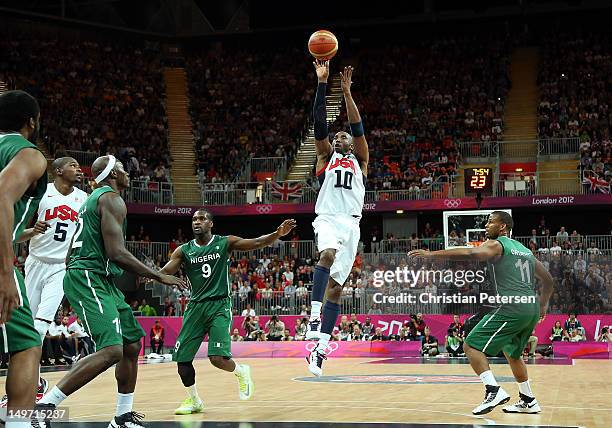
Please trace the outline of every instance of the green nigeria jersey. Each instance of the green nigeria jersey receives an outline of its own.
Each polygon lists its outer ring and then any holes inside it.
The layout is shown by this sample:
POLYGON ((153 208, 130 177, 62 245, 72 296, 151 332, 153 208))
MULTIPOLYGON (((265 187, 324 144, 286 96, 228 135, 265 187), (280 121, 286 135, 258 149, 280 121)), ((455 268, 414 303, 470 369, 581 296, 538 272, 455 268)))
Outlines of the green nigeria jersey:
MULTIPOLYGON (((109 186, 103 186, 94 190, 84 203, 79 211, 79 222, 73 238, 72 249, 68 263, 67 269, 78 269, 91 271, 91 272, 110 277, 115 277, 119 276, 124 272, 121 268, 110 261, 105 252, 104 238, 101 228, 101 218, 97 210, 99 198, 106 193, 115 191, 109 186)), ((126 221, 124 218, 123 227, 123 231, 124 237, 126 232, 126 221)))
POLYGON ((199 245, 195 239, 181 246, 186 273, 192 288, 190 301, 199 302, 229 297, 231 293, 231 287, 229 279, 229 258, 228 254, 229 244, 229 240, 227 236, 223 236, 213 235, 210 241, 204 245, 199 245))
MULTIPOLYGON (((537 296, 535 290, 535 257, 530 250, 517 241, 505 236, 501 236, 496 239, 503 246, 503 252, 501 257, 494 263, 488 263, 488 267, 493 285, 495 287, 494 292, 500 296, 537 296)), ((502 304, 503 310, 516 311, 521 312, 521 307, 523 304, 518 303, 502 304)))
MULTIPOLYGON (((19 237, 37 210, 41 199, 47 188, 47 173, 45 172, 39 179, 34 189, 26 192, 14 206, 14 216, 12 240, 14 242, 19 237)), ((38 150, 36 146, 18 133, 12 133, 8 134, 0 134, 0 171, 4 170, 11 161, 22 149, 31 148, 38 150)))

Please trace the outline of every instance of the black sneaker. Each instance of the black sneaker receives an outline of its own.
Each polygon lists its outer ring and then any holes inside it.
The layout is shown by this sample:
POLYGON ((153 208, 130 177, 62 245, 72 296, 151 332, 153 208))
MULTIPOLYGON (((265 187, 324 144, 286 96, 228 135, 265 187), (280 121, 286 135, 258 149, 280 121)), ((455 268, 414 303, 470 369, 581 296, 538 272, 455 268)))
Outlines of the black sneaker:
POLYGON ((145 425, 141 421, 145 415, 132 411, 122 415, 114 417, 109 424, 107 428, 145 428, 145 425))
POLYGON ((541 409, 537 401, 534 397, 530 397, 523 394, 519 392, 519 401, 515 404, 507 406, 502 409, 506 413, 522 413, 533 414, 540 413, 541 409))
POLYGON ((56 405, 48 403, 41 404, 37 403, 35 406, 35 410, 41 411, 47 415, 47 417, 39 419, 32 419, 31 424, 32 428, 50 428, 51 424, 52 418, 48 417, 56 409, 56 405))
POLYGON ((480 405, 473 409, 472 413, 475 415, 480 415, 488 413, 494 409, 498 405, 504 404, 510 400, 510 396, 500 386, 496 386, 486 385, 485 397, 483 401, 480 405))

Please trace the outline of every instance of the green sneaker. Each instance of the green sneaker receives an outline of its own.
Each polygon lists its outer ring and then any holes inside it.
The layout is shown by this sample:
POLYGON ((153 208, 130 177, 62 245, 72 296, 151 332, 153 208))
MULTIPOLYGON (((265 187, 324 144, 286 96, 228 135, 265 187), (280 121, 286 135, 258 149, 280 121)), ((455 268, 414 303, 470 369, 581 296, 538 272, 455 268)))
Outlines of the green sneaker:
POLYGON ((182 402, 180 407, 175 410, 175 414, 180 415, 186 415, 196 413, 200 413, 204 410, 203 401, 195 401, 190 397, 182 402))
POLYGON ((251 399, 254 391, 254 386, 251 375, 251 369, 249 365, 241 365, 242 369, 236 376, 237 376, 239 383, 239 398, 242 400, 247 400, 251 399))

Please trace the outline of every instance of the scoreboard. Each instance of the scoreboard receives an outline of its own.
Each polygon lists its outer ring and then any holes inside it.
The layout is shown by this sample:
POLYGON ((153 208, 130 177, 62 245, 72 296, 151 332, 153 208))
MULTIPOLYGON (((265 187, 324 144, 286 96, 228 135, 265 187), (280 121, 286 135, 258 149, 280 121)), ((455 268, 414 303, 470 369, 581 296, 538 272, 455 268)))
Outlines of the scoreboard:
POLYGON ((478 168, 466 168, 464 171, 464 176, 465 194, 479 194, 492 195, 493 169, 489 167, 480 167, 478 168))

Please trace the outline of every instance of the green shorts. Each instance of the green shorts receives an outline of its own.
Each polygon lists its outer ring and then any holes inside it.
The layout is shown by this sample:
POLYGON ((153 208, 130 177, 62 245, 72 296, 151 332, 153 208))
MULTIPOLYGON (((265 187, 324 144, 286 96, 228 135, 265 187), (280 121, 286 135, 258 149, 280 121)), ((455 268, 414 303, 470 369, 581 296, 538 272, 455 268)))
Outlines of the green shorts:
POLYGON ((208 356, 220 356, 232 358, 231 349, 230 331, 232 323, 231 301, 228 297, 223 299, 200 302, 189 302, 184 315, 183 322, 174 350, 173 360, 177 362, 189 362, 193 360, 199 349, 204 337, 208 332, 208 356))
POLYGON ((0 328, 0 343, 4 353, 14 353, 32 348, 41 346, 41 339, 40 335, 34 327, 34 321, 27 297, 24 278, 16 268, 14 270, 14 280, 18 288, 22 304, 12 312, 11 319, 0 328))
POLYGON ((134 317, 131 308, 125 301, 124 295, 119 291, 110 278, 86 270, 74 269, 68 269, 64 278, 64 292, 74 310, 83 321, 86 330, 91 337, 97 350, 116 345, 122 345, 136 342, 145 336, 145 332, 134 317))
POLYGON ((496 356, 502 350, 511 357, 515 359, 521 358, 523 351, 534 328, 539 320, 539 305, 520 305, 520 311, 505 312, 499 309, 491 313, 485 315, 471 331, 465 340, 468 345, 490 356, 496 356))

